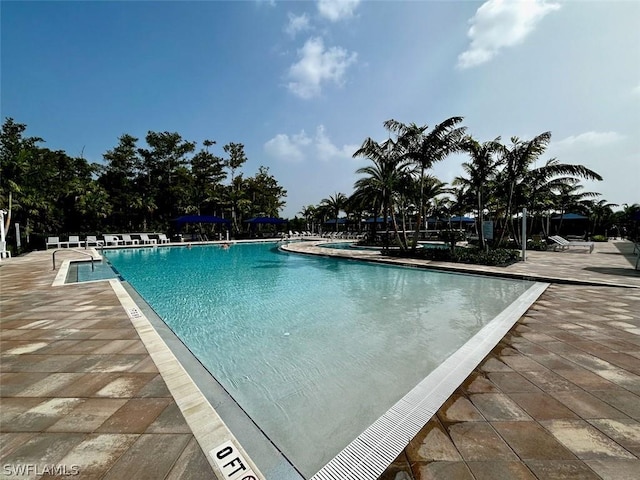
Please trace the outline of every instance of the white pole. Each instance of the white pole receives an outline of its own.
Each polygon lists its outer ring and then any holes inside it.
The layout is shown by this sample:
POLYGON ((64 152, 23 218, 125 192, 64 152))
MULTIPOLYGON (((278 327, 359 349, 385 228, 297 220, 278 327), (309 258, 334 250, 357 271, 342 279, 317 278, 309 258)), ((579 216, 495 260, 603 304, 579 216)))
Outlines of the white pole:
POLYGON ((527 220, 526 216, 527 214, 527 209, 523 207, 522 216, 523 214, 522 223, 522 236, 521 234, 522 242, 522 261, 526 261, 526 248, 527 240, 526 236, 527 220))
POLYGON ((20 224, 19 223, 15 223, 16 239, 16 247, 19 248, 21 247, 20 228, 20 224))
POLYGON ((5 234, 5 224, 4 226, 5 218, 5 214, 6 212, 4 210, 0 210, 0 241, 4 243, 6 241, 5 234))

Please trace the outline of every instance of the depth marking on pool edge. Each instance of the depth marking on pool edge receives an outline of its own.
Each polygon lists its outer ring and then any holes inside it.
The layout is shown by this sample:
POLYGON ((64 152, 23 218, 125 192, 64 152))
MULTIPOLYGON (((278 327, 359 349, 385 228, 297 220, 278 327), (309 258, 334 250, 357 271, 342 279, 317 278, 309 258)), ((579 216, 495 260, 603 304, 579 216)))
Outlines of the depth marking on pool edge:
POLYGON ((548 283, 537 282, 526 291, 445 361, 340 452, 309 480, 376 480, 388 466, 431 418, 455 390, 517 322, 548 287, 548 283))
POLYGON ((225 477, 225 480, 258 480, 257 475, 251 469, 248 463, 231 441, 227 441, 210 450, 209 454, 225 477))

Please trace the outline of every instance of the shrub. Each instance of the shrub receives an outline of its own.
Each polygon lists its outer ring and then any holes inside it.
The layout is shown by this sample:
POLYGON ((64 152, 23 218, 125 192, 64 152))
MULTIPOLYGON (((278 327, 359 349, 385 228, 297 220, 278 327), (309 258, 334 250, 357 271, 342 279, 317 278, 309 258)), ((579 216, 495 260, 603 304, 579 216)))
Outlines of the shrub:
POLYGON ((449 249, 421 249, 404 251, 396 250, 384 252, 385 255, 403 258, 415 258, 438 261, 496 266, 506 266, 519 261, 520 253, 518 250, 503 249, 492 249, 487 251, 471 248, 456 248, 453 252, 449 249))
POLYGON ((608 238, 606 236, 602 235, 593 235, 591 238, 592 241, 597 242, 607 242, 608 240, 608 238))

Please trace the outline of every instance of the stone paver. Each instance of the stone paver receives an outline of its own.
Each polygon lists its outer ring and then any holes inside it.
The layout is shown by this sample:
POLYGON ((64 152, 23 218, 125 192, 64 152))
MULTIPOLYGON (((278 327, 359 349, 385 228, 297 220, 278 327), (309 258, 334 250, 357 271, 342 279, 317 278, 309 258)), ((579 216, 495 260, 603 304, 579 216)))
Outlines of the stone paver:
MULTIPOLYGON (((640 273, 633 270, 635 259, 629 242, 598 244, 592 255, 581 252, 530 252, 528 260, 506 268, 450 265, 432 261, 434 268, 551 280, 553 284, 538 300, 432 418, 381 476, 380 480, 467 479, 501 478, 510 479, 635 479, 640 468, 640 292, 640 273)), ((51 287, 56 272, 50 270, 51 253, 38 252, 0 262, 0 464, 73 465, 81 473, 73 478, 109 479, 130 478, 198 479, 215 478, 211 467, 116 295, 107 282, 51 287)), ((338 250, 331 253, 379 261, 375 252, 358 253, 338 250)), ((328 254, 327 250, 306 246, 306 253, 328 254)), ((36 478, 16 475, 8 478, 36 478)))
POLYGON ((38 467, 41 474, 44 468, 67 466, 67 475, 47 475, 43 478, 101 479, 105 478, 194 479, 215 478, 212 469, 122 306, 107 281, 51 288, 56 273, 51 270, 51 253, 35 252, 0 263, 1 292, 0 297, 0 452, 1 478, 40 478, 34 472, 24 475, 11 468, 30 465, 38 467))

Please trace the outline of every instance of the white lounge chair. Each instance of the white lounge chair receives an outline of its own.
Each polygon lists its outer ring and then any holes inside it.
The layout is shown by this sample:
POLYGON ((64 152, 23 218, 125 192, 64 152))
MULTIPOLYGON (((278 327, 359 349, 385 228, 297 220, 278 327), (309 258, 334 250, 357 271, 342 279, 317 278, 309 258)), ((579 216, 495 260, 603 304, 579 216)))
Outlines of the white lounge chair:
POLYGON ((139 241, 136 239, 132 239, 131 235, 127 234, 123 234, 121 235, 124 245, 135 245, 139 244, 139 241))
POLYGON ((96 236, 87 236, 85 240, 85 247, 88 247, 92 245, 97 246, 101 246, 105 245, 103 240, 98 240, 96 236))
POLYGON ((556 235, 557 236, 550 236, 549 239, 556 243, 553 250, 565 250, 573 247, 584 248, 588 248, 591 254, 595 246, 595 242, 579 241, 570 241, 560 236, 556 235))
POLYGON ((169 243, 170 243, 170 241, 166 236, 165 234, 158 234, 158 241, 160 244, 169 243))
POLYGON ((106 245, 110 245, 117 246, 125 243, 116 235, 105 234, 103 237, 104 237, 105 246, 106 245))
POLYGON ((147 233, 142 233, 138 235, 140 236, 140 241, 143 245, 146 244, 157 244, 157 240, 155 239, 150 239, 147 233))
POLYGON ((80 240, 79 236, 71 236, 73 235, 69 236, 68 241, 66 242, 69 248, 70 246, 76 245, 80 248, 83 242, 80 240))
POLYGON ((59 239, 59 237, 48 237, 46 243, 46 249, 49 249, 50 246, 57 248, 61 248, 61 243, 59 239))

